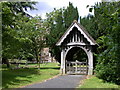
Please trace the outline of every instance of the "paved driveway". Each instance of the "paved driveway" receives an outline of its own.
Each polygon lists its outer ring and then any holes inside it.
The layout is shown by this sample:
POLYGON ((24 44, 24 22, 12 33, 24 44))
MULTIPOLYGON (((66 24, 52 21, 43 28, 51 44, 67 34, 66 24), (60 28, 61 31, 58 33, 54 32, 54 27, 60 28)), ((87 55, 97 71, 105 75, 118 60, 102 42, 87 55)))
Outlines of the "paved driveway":
POLYGON ((62 75, 64 76, 59 76, 55 78, 48 80, 44 82, 31 85, 24 87, 25 88, 75 88, 79 85, 80 81, 84 79, 86 76, 84 75, 62 75))

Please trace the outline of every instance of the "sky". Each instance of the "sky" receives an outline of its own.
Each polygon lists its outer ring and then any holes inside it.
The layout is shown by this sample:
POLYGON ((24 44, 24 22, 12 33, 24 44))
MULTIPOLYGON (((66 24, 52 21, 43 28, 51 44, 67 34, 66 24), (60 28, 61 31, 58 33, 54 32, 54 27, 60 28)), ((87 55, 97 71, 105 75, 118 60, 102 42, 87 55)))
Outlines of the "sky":
MULTIPOLYGON (((29 10, 28 9, 28 13, 33 16, 40 15, 44 20, 46 17, 46 13, 48 13, 52 11, 53 11, 54 8, 58 8, 57 9, 65 7, 66 8, 69 4, 69 2, 73 3, 73 6, 78 8, 79 15, 83 17, 88 15, 90 13, 88 8, 86 8, 87 5, 91 5, 90 6, 95 4, 97 2, 101 2, 101 0, 30 0, 33 1, 37 1, 38 3, 34 6, 39 10, 31 10, 33 11, 29 10)), ((91 14, 93 14, 92 12, 91 14)))

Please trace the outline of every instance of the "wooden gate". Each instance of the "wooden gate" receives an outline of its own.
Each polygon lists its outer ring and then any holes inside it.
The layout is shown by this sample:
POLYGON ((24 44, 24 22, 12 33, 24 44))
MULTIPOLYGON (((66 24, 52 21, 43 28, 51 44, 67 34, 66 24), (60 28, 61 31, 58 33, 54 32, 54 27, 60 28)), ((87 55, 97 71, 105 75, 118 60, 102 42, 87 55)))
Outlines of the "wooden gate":
POLYGON ((77 61, 67 61, 66 64, 66 74, 82 74, 87 75, 88 71, 88 67, 87 62, 80 62, 76 60, 77 61))

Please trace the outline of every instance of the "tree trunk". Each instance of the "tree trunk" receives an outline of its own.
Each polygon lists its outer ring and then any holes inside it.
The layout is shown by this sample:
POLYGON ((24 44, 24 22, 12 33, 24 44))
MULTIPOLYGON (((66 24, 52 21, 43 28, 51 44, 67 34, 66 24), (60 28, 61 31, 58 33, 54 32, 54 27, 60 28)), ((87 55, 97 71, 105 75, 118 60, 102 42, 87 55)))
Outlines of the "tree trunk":
POLYGON ((2 58, 2 62, 7 65, 7 68, 10 68, 10 64, 8 59, 6 58, 2 58))
POLYGON ((40 69, 40 62, 39 53, 38 56, 38 67, 39 65, 38 69, 40 69))
POLYGON ((10 68, 10 64, 8 58, 6 61, 7 68, 10 68))
POLYGON ((51 55, 51 62, 53 62, 53 57, 51 55))
POLYGON ((36 50, 36 58, 38 66, 38 69, 40 69, 40 61, 39 54, 36 50))
POLYGON ((39 68, 37 69, 40 69, 40 59, 38 62, 39 68))

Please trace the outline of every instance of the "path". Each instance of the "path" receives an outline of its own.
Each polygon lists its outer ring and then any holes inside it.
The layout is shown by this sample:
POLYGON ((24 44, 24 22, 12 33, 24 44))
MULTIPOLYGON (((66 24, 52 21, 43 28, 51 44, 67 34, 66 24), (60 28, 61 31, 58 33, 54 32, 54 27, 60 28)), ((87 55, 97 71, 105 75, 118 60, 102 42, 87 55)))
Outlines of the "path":
POLYGON ((48 80, 44 82, 31 85, 24 87, 25 88, 74 88, 78 86, 81 80, 82 80, 87 76, 83 75, 62 75, 64 76, 59 76, 55 78, 48 80))

